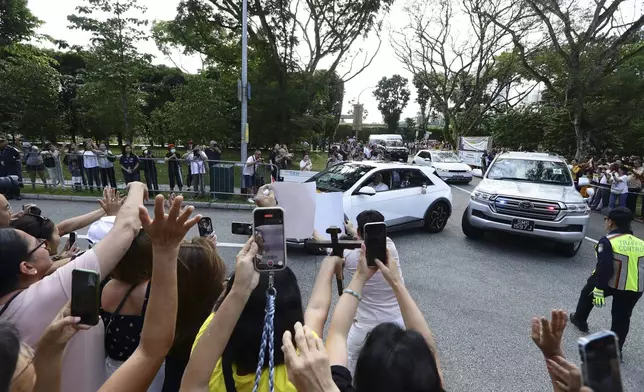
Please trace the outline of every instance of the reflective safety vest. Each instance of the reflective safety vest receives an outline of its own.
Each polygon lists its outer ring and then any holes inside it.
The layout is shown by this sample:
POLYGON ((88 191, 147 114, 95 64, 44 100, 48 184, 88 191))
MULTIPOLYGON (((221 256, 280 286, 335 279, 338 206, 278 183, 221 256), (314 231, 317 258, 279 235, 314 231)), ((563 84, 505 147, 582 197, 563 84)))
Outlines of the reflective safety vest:
POLYGON ((630 234, 613 234, 606 237, 611 244, 613 255, 613 275, 609 281, 608 286, 614 289, 625 291, 644 292, 644 241, 630 234))

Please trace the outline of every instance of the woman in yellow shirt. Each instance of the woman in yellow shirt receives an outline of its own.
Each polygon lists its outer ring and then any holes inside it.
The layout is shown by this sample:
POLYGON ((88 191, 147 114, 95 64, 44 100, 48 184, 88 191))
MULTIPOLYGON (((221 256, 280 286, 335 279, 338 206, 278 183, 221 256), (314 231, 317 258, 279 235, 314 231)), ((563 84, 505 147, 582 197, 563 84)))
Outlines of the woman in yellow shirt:
MULTIPOLYGON (((191 358, 182 379, 181 392, 203 391, 207 384, 209 392, 252 392, 254 383, 264 323, 268 274, 260 274, 254 269, 253 258, 257 251, 257 245, 250 239, 238 255, 235 273, 227 285, 225 298, 216 313, 212 313, 204 323, 196 337, 191 358)), ((274 286, 276 290, 274 324, 274 391, 279 392, 296 392, 295 388, 289 381, 281 348, 282 336, 286 330, 294 334, 294 324, 299 322, 310 326, 317 336, 321 336, 331 302, 331 283, 336 266, 341 264, 341 259, 336 257, 326 257, 322 264, 306 312, 303 312, 301 295, 295 274, 289 269, 274 273, 274 286)), ((268 392, 268 353, 265 357, 258 392, 268 392)))

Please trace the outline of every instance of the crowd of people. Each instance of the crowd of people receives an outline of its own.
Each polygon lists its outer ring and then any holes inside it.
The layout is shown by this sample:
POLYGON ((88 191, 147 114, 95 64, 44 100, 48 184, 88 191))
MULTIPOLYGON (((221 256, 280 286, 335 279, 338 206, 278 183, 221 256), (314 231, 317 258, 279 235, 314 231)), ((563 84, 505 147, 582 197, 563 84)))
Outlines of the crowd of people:
MULTIPOLYGON (((178 196, 166 201, 162 195, 155 196, 153 218, 142 205, 148 194, 146 185, 133 180, 124 199, 114 190, 106 187, 99 208, 87 214, 55 223, 32 204, 13 214, 9 201, 0 196, 0 391, 86 392, 91 391, 312 391, 410 391, 441 392, 447 390, 437 345, 423 315, 405 286, 400 259, 393 240, 387 239, 387 260, 376 260, 377 267, 368 267, 364 248, 344 252, 343 257, 327 256, 321 263, 308 305, 304 306, 296 274, 289 268, 271 275, 257 271, 252 263, 258 248, 251 237, 237 255, 235 268, 230 275, 217 251, 216 237, 186 239, 186 234, 202 218, 178 196), (81 325, 80 318, 71 316, 72 274, 75 268, 99 272, 101 279, 100 320, 96 326, 81 325), (83 252, 75 248, 58 251, 62 235, 89 225, 90 249, 83 252), (274 322, 270 335, 264 335, 268 289, 275 287, 274 322), (333 281, 339 270, 343 272, 348 283, 330 315, 333 281), (330 316, 330 326, 325 336, 324 325, 330 316), (259 351, 267 346, 272 352, 259 351)), ((547 367, 555 391, 590 391, 582 386, 579 369, 564 358, 561 343, 567 317, 562 311, 552 311, 552 321, 533 319, 531 336, 547 360, 547 367)), ((385 221, 381 213, 368 209, 357 216, 357 229, 347 223, 346 233, 361 240, 365 224, 385 221)), ((270 184, 260 188, 254 200, 260 208, 277 205, 270 184)))

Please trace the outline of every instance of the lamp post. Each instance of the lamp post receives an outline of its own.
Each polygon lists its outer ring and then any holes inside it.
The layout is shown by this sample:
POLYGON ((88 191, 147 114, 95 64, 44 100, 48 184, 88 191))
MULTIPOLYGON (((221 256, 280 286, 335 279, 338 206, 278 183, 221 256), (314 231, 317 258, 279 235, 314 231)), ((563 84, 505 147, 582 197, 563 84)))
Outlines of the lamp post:
POLYGON ((360 103, 360 98, 363 92, 369 89, 375 88, 377 86, 371 86, 363 89, 359 94, 357 99, 357 103, 353 105, 353 127, 355 131, 355 137, 358 141, 358 133, 362 128, 362 119, 363 115, 364 105, 360 103))
POLYGON ((248 0, 242 0, 242 40, 241 44, 242 48, 242 62, 240 94, 241 106, 241 161, 246 163, 247 157, 247 148, 249 136, 249 129, 247 120, 248 114, 248 87, 247 64, 247 51, 248 41, 247 37, 248 31, 248 0))

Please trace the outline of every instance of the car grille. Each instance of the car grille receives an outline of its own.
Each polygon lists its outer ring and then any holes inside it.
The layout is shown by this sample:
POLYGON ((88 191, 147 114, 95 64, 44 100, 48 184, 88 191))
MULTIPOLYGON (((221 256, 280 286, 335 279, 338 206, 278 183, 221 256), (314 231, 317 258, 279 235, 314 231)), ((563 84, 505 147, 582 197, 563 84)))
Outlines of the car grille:
POLYGON ((560 207, 558 203, 514 198, 500 196, 495 199, 493 206, 497 213, 522 218, 535 219, 547 221, 555 221, 560 212, 560 207))

